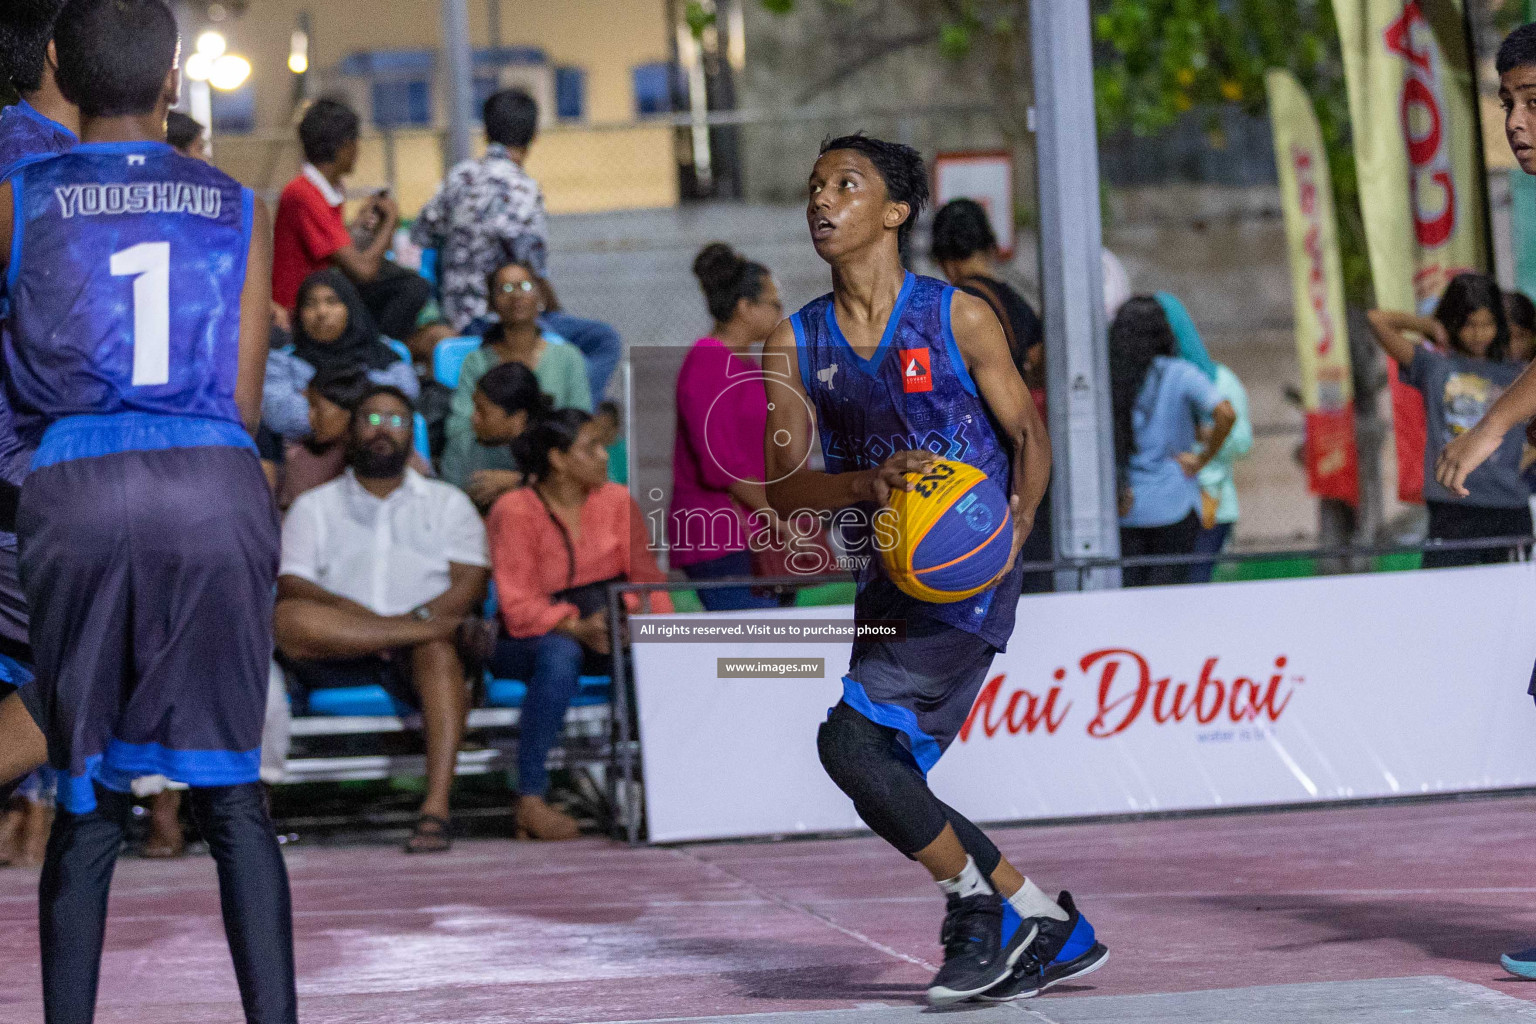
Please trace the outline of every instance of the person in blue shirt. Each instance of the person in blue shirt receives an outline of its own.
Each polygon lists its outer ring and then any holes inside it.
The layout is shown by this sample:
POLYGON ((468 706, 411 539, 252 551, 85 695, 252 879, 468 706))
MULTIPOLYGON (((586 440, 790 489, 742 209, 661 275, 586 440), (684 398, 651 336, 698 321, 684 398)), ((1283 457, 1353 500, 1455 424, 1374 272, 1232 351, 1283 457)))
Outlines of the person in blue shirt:
POLYGON ((164 142, 166 115, 179 90, 177 26, 164 0, 69 0, 53 26, 59 89, 81 112, 81 144, 65 154, 22 161, 0 185, 0 237, 10 338, 4 352, 6 380, 21 440, 37 447, 17 510, 16 527, 37 679, 18 695, 45 735, 49 763, 60 773, 59 806, 38 888, 44 1010, 49 1022, 87 1024, 93 1018, 112 869, 130 817, 132 778, 156 773, 191 787, 189 802, 218 868, 225 925, 247 1022, 297 1024, 288 877, 258 783, 278 553, 278 522, 254 444, 270 320, 270 227, 266 207, 247 189, 206 163, 182 156, 164 142))
MULTIPOLYGON (((1108 335, 1114 445, 1120 491, 1121 555, 1128 557, 1193 553, 1200 531, 1201 492, 1198 477, 1223 446, 1238 417, 1231 404, 1193 364, 1177 356, 1178 343, 1162 305, 1154 297, 1140 296, 1128 300, 1117 314, 1108 335), (1197 443, 1197 428, 1203 419, 1212 422, 1204 445, 1197 443)), ((1188 581, 1188 565, 1127 566, 1122 577, 1125 587, 1167 585, 1188 581)))

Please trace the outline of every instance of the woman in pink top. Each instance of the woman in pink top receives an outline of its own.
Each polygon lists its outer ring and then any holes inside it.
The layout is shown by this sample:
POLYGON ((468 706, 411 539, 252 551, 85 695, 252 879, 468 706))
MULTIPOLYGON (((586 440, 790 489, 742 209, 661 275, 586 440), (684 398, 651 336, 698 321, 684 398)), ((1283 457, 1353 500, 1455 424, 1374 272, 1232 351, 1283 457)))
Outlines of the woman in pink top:
MULTIPOLYGON (((676 388, 677 422, 673 469, 673 488, 668 525, 670 564, 693 580, 752 575, 747 535, 773 519, 766 499, 763 439, 768 410, 761 369, 751 354, 762 346, 784 315, 776 286, 766 266, 745 259, 722 242, 706 245, 692 264, 715 322, 711 336, 699 339, 683 362, 676 388)), ((709 611, 777 606, 775 598, 755 596, 748 587, 699 590, 700 603, 709 611)))
MULTIPOLYGON (((607 482, 607 456, 599 427, 585 411, 562 408, 529 427, 512 444, 517 463, 532 484, 504 494, 493 507, 486 524, 503 628, 489 667, 498 678, 524 679, 529 687, 521 708, 516 816, 519 836, 550 840, 575 838, 576 821, 545 802, 549 782, 546 763, 550 750, 559 742, 567 709, 584 674, 608 674, 612 661, 606 587, 614 581, 665 582, 649 546, 643 515, 623 486, 607 482)), ((674 610, 665 591, 651 594, 651 611, 665 613, 674 610)), ((624 595, 631 612, 639 609, 637 594, 624 595)))

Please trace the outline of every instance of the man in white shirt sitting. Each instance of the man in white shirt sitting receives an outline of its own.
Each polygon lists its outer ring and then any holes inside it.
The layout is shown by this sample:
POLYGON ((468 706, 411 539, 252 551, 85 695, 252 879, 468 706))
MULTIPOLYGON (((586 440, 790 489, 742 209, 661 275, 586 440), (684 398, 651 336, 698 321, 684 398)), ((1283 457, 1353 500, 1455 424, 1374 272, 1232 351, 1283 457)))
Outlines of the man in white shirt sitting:
POLYGON ((457 642, 459 625, 485 597, 489 560, 484 525, 469 499, 458 488, 424 478, 406 465, 411 449, 413 408, 404 394, 389 386, 374 386, 356 404, 348 438, 348 468, 342 477, 303 493, 284 519, 276 617, 276 644, 303 689, 374 684, 422 710, 427 756, 427 793, 406 852, 438 852, 450 848, 449 796, 468 705, 468 688, 457 642))

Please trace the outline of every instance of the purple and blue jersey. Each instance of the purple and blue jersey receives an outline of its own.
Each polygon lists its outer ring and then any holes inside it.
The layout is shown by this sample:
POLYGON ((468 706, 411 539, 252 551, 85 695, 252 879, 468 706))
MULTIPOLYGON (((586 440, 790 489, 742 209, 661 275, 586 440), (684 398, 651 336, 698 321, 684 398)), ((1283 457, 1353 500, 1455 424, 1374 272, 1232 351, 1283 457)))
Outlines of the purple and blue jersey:
MULTIPOLYGON (((79 142, 73 131, 42 114, 26 101, 22 100, 0 111, 0 179, 4 178, 21 160, 66 152, 79 142)), ((4 393, 0 388, 0 479, 18 485, 25 476, 33 452, 18 438, 11 409, 4 393)), ((10 329, 8 323, 0 322, 0 349, 4 348, 4 338, 10 329)), ((14 544, 13 534, 0 534, 4 542, 14 544)))
MULTIPOLYGON (((874 469, 897 451, 925 449, 940 457, 980 468, 1007 493, 1011 493, 1012 456, 999 437, 956 344, 949 321, 954 288, 934 279, 908 273, 877 350, 867 360, 854 352, 838 326, 831 294, 812 301, 792 316, 802 383, 815 409, 827 472, 836 473, 874 469)), ((993 587, 974 598, 950 604, 929 604, 903 594, 887 579, 868 528, 876 506, 866 505, 854 525, 840 523, 844 543, 852 556, 868 556, 857 571, 859 615, 878 608, 878 617, 922 615, 973 634, 1003 650, 1012 632, 1023 575, 1017 566, 993 587)))
POLYGON ((0 176, 5 175, 17 161, 42 155, 65 153, 79 142, 74 133, 64 126, 42 114, 23 99, 17 103, 0 110, 0 176))
POLYGON ((38 446, 33 469, 70 459, 127 451, 215 445, 251 446, 235 401, 241 305, 254 211, 254 194, 209 164, 183 156, 161 142, 86 143, 63 155, 22 162, 9 174, 15 197, 15 227, 6 280, 11 332, 5 344, 6 384, 21 440, 38 446))

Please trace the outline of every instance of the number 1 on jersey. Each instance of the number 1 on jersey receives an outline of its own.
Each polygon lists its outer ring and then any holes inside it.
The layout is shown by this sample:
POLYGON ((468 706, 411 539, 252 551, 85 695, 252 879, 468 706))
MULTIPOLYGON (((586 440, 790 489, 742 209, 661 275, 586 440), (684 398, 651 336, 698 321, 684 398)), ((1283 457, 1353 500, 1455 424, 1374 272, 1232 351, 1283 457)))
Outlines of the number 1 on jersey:
POLYGON ((169 289, 170 249, 169 242, 144 242, 113 254, 110 260, 111 275, 133 277, 134 334, 132 386, 162 385, 169 382, 169 289))

